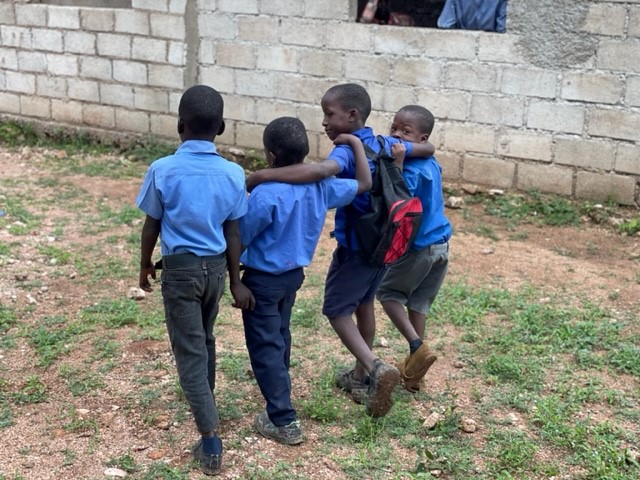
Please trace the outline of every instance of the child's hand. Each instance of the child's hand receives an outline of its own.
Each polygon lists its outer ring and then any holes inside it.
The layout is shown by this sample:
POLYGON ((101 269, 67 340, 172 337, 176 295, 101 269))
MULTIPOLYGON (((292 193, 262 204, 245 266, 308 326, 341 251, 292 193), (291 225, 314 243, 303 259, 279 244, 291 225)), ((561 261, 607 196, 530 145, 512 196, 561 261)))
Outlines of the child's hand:
POLYGON ((394 164, 401 170, 403 169, 403 165, 406 154, 406 147, 404 143, 400 142, 391 145, 391 155, 394 159, 394 164))
POLYGON ((250 289, 246 287, 243 283, 239 282, 239 283, 230 284, 230 290, 234 300, 232 306, 243 310, 246 309, 253 310, 255 307, 255 299, 250 289))
POLYGON ((334 139, 333 143, 336 145, 346 144, 347 145, 352 145, 354 142, 361 143, 360 139, 354 135, 345 133, 341 133, 334 139))
POLYGON ((152 292, 153 290, 150 285, 149 278, 150 277, 155 280, 156 278, 156 271, 154 265, 151 263, 146 266, 140 267, 139 282, 139 287, 143 290, 147 292, 152 292))

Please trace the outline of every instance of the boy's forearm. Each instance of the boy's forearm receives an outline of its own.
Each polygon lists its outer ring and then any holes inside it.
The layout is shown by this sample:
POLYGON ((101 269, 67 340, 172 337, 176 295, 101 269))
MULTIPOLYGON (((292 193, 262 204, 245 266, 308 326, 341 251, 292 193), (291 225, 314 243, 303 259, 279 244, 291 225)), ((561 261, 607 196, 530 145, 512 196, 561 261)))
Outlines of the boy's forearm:
POLYGON ((352 144, 351 146, 355 156, 355 178, 358 183, 358 188, 357 193, 359 194, 371 190, 372 184, 372 179, 371 172, 362 142, 358 139, 357 143, 352 144))
POLYGON ((160 227, 161 223, 160 220, 155 219, 147 215, 143 227, 141 237, 141 247, 140 266, 148 266, 152 261, 152 255, 156 245, 160 232, 160 227))
POLYGON ((255 172, 247 178, 247 189, 251 190, 261 183, 271 182, 275 181, 285 183, 296 184, 309 183, 318 181, 333 175, 338 172, 331 173, 325 162, 319 163, 304 163, 275 168, 266 169, 255 172))
POLYGON ((429 142, 423 143, 412 143, 411 153, 406 156, 411 157, 429 157, 435 154, 435 149, 434 145, 429 142))
POLYGON ((227 263, 230 283, 235 284, 240 282, 240 272, 239 268, 242 249, 240 234, 237 220, 228 220, 223 224, 224 235, 227 246, 226 253, 227 263))

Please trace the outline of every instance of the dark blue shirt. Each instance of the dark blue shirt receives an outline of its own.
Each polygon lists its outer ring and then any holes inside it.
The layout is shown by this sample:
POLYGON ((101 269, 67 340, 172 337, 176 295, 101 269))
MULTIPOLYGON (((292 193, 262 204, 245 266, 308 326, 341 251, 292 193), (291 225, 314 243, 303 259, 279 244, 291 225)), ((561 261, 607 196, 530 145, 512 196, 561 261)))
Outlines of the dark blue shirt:
POLYGON ((439 28, 446 28, 476 30, 493 31, 502 33, 506 31, 506 18, 507 0, 446 0, 445 5, 438 19, 437 24, 439 28))

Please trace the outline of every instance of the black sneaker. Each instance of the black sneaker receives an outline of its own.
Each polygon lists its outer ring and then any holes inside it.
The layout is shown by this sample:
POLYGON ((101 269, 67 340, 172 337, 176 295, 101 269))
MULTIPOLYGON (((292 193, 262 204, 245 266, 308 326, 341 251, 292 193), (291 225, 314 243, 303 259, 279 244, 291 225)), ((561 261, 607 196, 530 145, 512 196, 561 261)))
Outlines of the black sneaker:
POLYGON ((221 468, 222 454, 208 454, 204 452, 202 439, 195 446, 192 451, 194 460, 197 462, 202 472, 207 475, 219 475, 221 468))
POLYGON ((295 445, 303 442, 303 435, 300 426, 300 422, 296 420, 285 426, 276 426, 270 419, 266 411, 264 411, 256 416, 254 424, 258 432, 264 436, 283 444, 290 445, 295 445))
POLYGON ((358 379, 354 377, 355 369, 343 370, 336 375, 335 382, 336 386, 345 392, 350 393, 355 403, 361 404, 365 403, 367 395, 368 385, 364 379, 358 379))
POLYGON ((393 403, 392 393, 395 386, 399 383, 401 379, 399 371, 395 366, 384 363, 378 359, 374 364, 374 368, 370 375, 368 390, 365 404, 367 415, 374 417, 381 417, 387 414, 393 403))

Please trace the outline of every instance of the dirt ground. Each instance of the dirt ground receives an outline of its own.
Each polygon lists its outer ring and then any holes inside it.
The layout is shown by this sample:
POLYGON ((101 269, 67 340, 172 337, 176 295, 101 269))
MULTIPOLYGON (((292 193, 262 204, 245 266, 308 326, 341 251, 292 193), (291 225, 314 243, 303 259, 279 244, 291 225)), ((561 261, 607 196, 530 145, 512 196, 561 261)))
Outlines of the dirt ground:
MULTIPOLYGON (((13 406, 12 426, 0 428, 0 478, 15 479, 105 478, 107 460, 130 451, 139 464, 161 461, 180 466, 189 461, 188 447, 194 438, 189 419, 178 425, 161 415, 146 422, 144 406, 125 401, 131 393, 132 366, 161 362, 170 366, 150 372, 159 386, 175 382, 167 340, 133 340, 126 329, 110 331, 122 345, 116 367, 103 375, 106 386, 92 395, 72 397, 58 380, 60 363, 85 368, 91 345, 75 346, 70 356, 48 368, 37 367, 37 360, 24 335, 17 337, 16 347, 0 350, 0 392, 16 391, 30 375, 38 375, 47 386, 46 402, 13 406), (99 435, 91 431, 70 431, 64 427, 71 403, 79 419, 90 419, 99 427, 99 435)), ((577 227, 553 227, 522 224, 517 227, 517 239, 502 221, 484 214, 482 204, 466 201, 465 208, 446 210, 456 232, 452 240, 448 281, 464 280, 473 286, 493 285, 511 289, 530 284, 549 294, 570 291, 616 312, 640 312, 640 237, 620 235, 611 228, 586 221, 577 227), (477 234, 479 225, 491 229, 493 238, 477 234)), ((41 319, 57 315, 74 316, 97 297, 96 288, 124 298, 137 281, 135 268, 129 278, 105 279, 103 285, 90 284, 70 265, 54 265, 44 259, 40 248, 47 244, 81 251, 87 245, 103 242, 103 256, 123 257, 138 254, 135 246, 108 243, 103 236, 83 233, 81 212, 69 212, 63 202, 57 202, 55 188, 48 188, 45 180, 53 175, 45 168, 44 153, 27 149, 20 152, 0 151, 0 209, 21 188, 41 197, 33 205, 48 204, 40 228, 19 237, 8 232, 9 220, 0 233, 0 243, 16 244, 10 256, 0 256, 0 303, 22 314, 18 322, 35 329, 41 319), (55 228, 61 218, 67 218, 63 237, 56 237, 55 228)), ((223 478, 243 478, 244 467, 251 462, 260 464, 266 457, 300 465, 306 479, 346 478, 330 458, 315 456, 322 426, 308 421, 307 440, 300 448, 283 448, 252 433, 250 417, 227 422, 221 435, 239 437, 226 451, 223 478)), ((87 195, 87 214, 99 203, 113 206, 133 205, 141 179, 109 179, 78 174, 65 176, 64 180, 87 195)), ((237 311, 226 313, 221 351, 243 352, 243 339, 237 311)), ((442 357, 429 373, 432 389, 444 388, 457 373, 456 358, 442 357)), ((314 264, 308 272, 324 275, 334 242, 327 237, 332 223, 330 214, 314 264)), ((471 386, 461 382, 456 386, 460 404, 472 397, 471 386)), ((158 288, 143 308, 161 308, 158 288)), ((303 397, 308 386, 296 377, 293 384, 303 397)), ((456 185, 448 185, 466 200, 471 199, 456 185)), ((231 388, 222 377, 219 389, 231 388)), ((195 469, 189 478, 201 478, 195 469)), ((260 395, 256 388, 249 394, 260 395)))

